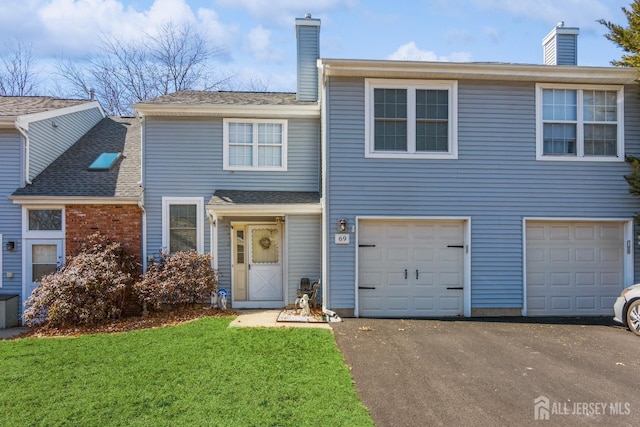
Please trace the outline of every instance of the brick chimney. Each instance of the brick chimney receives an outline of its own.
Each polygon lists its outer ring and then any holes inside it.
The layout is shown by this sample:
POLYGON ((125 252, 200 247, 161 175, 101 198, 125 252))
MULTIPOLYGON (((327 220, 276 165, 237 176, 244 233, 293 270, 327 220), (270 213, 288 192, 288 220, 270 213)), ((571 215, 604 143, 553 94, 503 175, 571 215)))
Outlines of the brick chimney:
POLYGON ((579 28, 575 27, 565 27, 564 22, 560 21, 557 25, 542 41, 544 60, 544 65, 566 65, 577 66, 577 51, 579 28))
POLYGON ((297 46, 297 89, 296 98, 300 101, 318 101, 318 75, 317 60, 320 56, 319 47, 320 20, 311 18, 311 14, 306 14, 304 18, 296 18, 295 23, 297 46))

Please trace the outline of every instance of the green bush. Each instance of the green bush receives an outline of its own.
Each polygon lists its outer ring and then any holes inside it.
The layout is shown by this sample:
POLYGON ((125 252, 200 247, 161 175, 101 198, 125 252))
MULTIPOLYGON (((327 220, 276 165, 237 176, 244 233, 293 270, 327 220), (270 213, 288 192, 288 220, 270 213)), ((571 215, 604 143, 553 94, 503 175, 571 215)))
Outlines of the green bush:
POLYGON ((135 257, 127 252, 121 244, 99 234, 93 234, 82 246, 77 256, 68 257, 66 264, 57 272, 44 276, 39 285, 25 303, 26 309, 23 315, 25 322, 30 325, 46 321, 58 326, 91 325, 106 319, 119 318, 122 314, 125 302, 136 280, 137 268, 135 257))
POLYGON ((207 254, 201 254, 195 251, 180 251, 173 254, 161 253, 160 262, 150 265, 142 280, 133 286, 142 304, 158 309, 163 306, 176 307, 205 302, 217 291, 217 274, 211 267, 211 256, 207 254))

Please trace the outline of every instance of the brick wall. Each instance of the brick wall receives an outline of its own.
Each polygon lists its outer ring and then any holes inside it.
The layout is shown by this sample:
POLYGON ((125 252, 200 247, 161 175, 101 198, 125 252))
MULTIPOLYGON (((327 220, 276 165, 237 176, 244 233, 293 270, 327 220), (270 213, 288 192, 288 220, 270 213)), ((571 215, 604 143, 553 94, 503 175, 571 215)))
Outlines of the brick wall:
POLYGON ((113 240, 121 243, 135 256, 140 264, 141 262, 142 212, 137 205, 66 205, 65 210, 66 242, 66 256, 76 255, 81 244, 85 241, 87 236, 99 232, 109 237, 113 240))

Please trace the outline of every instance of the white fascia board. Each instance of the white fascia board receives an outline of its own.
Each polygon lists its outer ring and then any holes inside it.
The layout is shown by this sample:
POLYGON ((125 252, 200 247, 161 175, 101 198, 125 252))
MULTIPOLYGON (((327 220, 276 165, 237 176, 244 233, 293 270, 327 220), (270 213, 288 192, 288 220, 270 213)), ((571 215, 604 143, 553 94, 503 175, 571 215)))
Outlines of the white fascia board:
POLYGON ((633 68, 613 67, 559 66, 492 63, 462 63, 440 62, 397 61, 387 60, 357 60, 321 59, 319 61, 326 76, 359 77, 437 79, 467 79, 517 81, 529 81, 555 83, 623 84, 630 84, 635 83, 638 77, 637 70, 633 68))
POLYGON ((88 102, 72 106, 36 113, 18 116, 15 120, 15 123, 25 130, 28 130, 29 123, 53 118, 73 113, 87 110, 95 108, 99 109, 103 117, 107 117, 98 101, 93 101, 88 102))
POLYGON ((72 196, 51 196, 47 197, 43 196, 9 196, 8 198, 13 201, 14 204, 23 205, 130 205, 139 204, 141 197, 94 197, 72 196))
POLYGON ((227 206, 207 205, 207 210, 213 212, 218 218, 222 218, 230 216, 277 216, 291 214, 322 214, 322 207, 319 202, 318 204, 283 204, 263 205, 265 204, 255 205, 250 204, 227 206))
POLYGON ((308 105, 221 105, 217 104, 201 105, 152 104, 139 103, 133 105, 133 108, 143 116, 213 116, 247 118, 278 118, 301 117, 311 117, 316 118, 320 117, 320 107, 319 103, 308 105))

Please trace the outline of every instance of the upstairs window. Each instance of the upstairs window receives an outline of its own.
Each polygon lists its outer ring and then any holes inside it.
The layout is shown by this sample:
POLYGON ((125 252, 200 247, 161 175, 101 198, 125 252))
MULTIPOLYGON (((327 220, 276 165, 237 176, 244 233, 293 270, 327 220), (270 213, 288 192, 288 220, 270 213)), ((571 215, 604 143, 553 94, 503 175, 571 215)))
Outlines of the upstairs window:
POLYGON ((537 135, 537 159, 542 160, 622 161, 624 157, 623 142, 623 89, 619 87, 592 87, 549 85, 537 85, 538 122, 537 135))
POLYGON ((256 120, 224 119, 224 170, 267 170, 279 171, 286 170, 287 162, 287 124, 286 120, 256 120))
POLYGON ((394 81, 375 79, 367 79, 365 91, 366 148, 365 157, 438 158, 457 158, 457 82, 394 81))

